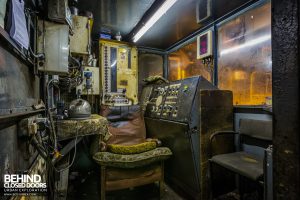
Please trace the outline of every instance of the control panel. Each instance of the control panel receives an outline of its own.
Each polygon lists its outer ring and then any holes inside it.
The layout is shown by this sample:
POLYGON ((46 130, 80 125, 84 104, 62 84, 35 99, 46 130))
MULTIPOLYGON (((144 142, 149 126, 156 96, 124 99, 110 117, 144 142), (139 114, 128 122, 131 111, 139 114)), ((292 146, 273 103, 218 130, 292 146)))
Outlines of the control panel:
POLYGON ((178 96, 179 92, 181 89, 181 83, 177 83, 179 84, 173 84, 169 86, 167 91, 166 93, 166 97, 162 112, 162 118, 171 116, 172 118, 176 118, 178 114, 178 96))
POLYGON ((97 67, 91 67, 86 66, 84 69, 82 76, 83 78, 82 84, 76 87, 77 94, 78 93, 82 95, 98 95, 100 94, 99 85, 100 85, 99 80, 99 68, 97 67))
POLYGON ((138 89, 137 49, 138 48, 128 45, 130 44, 114 41, 100 39, 100 50, 102 83, 102 104, 106 105, 115 106, 126 106, 138 103, 137 95, 138 89))
POLYGON ((115 93, 108 93, 104 95, 103 100, 105 103, 105 105, 122 106, 127 106, 132 104, 126 96, 127 95, 123 92, 119 92, 115 93))
POLYGON ((147 96, 143 97, 143 93, 148 94, 149 92, 149 88, 145 88, 148 92, 143 91, 141 99, 143 99, 143 102, 147 102, 146 105, 145 117, 157 118, 175 121, 182 122, 188 122, 191 116, 193 106, 198 93, 197 91, 200 89, 216 89, 212 84, 202 77, 196 76, 198 77, 193 77, 182 80, 177 81, 162 85, 152 86, 151 94, 147 96))

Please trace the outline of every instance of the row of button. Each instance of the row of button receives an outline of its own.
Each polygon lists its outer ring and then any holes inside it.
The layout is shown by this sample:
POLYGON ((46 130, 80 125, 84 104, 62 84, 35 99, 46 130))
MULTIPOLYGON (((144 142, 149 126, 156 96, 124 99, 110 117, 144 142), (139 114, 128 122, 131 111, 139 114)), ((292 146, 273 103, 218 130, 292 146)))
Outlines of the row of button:
POLYGON ((161 106, 153 106, 151 111, 157 114, 158 115, 160 115, 161 111, 164 113, 162 114, 166 116, 167 114, 171 115, 171 113, 173 117, 176 117, 177 116, 178 108, 179 107, 175 107, 170 105, 163 105, 165 106, 159 105, 161 106))
MULTIPOLYGON (((106 93, 110 91, 107 90, 109 89, 108 82, 108 75, 109 71, 108 60, 108 54, 107 49, 108 49, 106 45, 104 48, 104 70, 105 68, 104 73, 104 88, 106 93)), ((110 102, 106 102, 109 103, 114 103, 112 102, 108 101, 110 102)))

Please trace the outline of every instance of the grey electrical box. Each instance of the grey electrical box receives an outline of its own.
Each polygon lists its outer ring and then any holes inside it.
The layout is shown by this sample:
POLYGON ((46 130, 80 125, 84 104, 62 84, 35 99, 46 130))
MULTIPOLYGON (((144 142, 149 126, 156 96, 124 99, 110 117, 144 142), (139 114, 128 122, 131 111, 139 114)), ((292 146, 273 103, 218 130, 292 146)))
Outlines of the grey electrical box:
POLYGON ((72 19, 71 12, 68 6, 68 1, 66 0, 48 0, 48 15, 49 19, 59 23, 65 23, 72 27, 72 19))
POLYGON ((45 53, 45 61, 39 61, 38 69, 47 73, 48 74, 68 74, 68 68, 69 46, 69 26, 67 25, 49 22, 47 21, 38 21, 38 53, 45 53))

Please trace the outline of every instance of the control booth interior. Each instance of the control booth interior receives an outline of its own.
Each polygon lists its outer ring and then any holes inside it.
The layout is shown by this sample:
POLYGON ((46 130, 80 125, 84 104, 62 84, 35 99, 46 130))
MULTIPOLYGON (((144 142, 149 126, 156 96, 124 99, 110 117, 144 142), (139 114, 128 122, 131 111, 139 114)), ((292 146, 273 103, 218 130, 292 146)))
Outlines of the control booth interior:
POLYGON ((300 194, 299 133, 299 15, 300 3, 296 0, 141 0, 0 0, 0 200, 141 200, 183 200, 249 200, 298 199, 300 194))

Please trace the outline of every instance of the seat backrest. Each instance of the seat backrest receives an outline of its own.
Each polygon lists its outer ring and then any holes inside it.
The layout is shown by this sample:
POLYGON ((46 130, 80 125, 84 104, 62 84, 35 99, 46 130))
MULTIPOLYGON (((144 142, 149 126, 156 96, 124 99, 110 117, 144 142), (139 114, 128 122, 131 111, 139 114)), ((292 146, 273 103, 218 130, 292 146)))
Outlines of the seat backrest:
POLYGON ((266 148, 272 143, 272 121, 261 120, 247 119, 241 119, 240 122, 240 132, 239 130, 240 136, 240 142, 246 144, 258 146, 266 148))
POLYGON ((138 105, 133 105, 129 106, 101 106, 101 110, 100 115, 106 117, 107 117, 108 120, 112 122, 125 121, 130 120, 136 117, 135 115, 139 112, 141 112, 141 107, 138 105))

